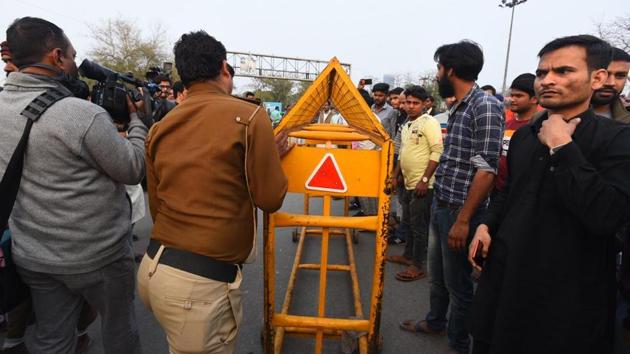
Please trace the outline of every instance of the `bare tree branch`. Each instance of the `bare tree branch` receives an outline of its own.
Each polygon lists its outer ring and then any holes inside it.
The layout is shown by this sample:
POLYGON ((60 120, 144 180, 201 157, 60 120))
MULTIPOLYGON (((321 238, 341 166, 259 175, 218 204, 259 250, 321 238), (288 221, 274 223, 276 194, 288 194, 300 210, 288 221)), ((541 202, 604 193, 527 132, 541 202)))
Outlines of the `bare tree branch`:
POLYGON ((150 66, 160 66, 162 62, 168 59, 169 55, 166 49, 166 31, 162 25, 158 23, 148 33, 144 33, 132 20, 119 17, 105 20, 96 25, 88 27, 94 44, 88 54, 92 60, 119 72, 131 72, 137 77, 143 77, 150 66))

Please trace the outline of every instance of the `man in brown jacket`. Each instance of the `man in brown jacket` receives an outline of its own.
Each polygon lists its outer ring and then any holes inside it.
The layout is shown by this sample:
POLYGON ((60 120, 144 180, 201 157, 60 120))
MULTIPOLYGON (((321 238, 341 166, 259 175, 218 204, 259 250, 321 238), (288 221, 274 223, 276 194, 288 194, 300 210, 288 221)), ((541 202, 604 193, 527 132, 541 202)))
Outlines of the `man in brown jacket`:
POLYGON ((203 31, 183 35, 174 47, 177 70, 188 92, 187 99, 170 112, 163 120, 153 126, 146 141, 147 182, 151 214, 154 221, 151 241, 138 271, 139 295, 145 304, 155 315, 166 333, 171 353, 234 353, 234 342, 242 316, 240 285, 241 281, 241 267, 255 248, 256 224, 256 208, 272 213, 281 207, 287 188, 287 180, 281 168, 280 159, 288 150, 286 135, 274 140, 270 121, 264 109, 229 95, 232 82, 226 60, 226 49, 221 43, 203 31))

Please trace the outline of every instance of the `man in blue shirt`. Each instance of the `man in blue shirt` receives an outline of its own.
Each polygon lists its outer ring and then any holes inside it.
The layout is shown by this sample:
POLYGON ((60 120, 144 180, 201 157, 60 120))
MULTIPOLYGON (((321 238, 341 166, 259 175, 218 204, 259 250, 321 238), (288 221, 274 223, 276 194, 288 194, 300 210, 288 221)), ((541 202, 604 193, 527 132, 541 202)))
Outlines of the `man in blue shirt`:
POLYGON ((469 332, 470 310, 473 296, 472 269, 467 260, 467 246, 486 206, 488 196, 493 187, 498 168, 504 122, 502 104, 494 97, 482 91, 475 82, 483 66, 483 52, 475 42, 461 41, 439 47, 433 56, 438 65, 437 77, 440 95, 444 98, 455 96, 456 102, 450 109, 444 148, 436 175, 431 221, 432 232, 429 237, 428 262, 431 281, 430 296, 430 310, 425 319, 419 322, 406 321, 401 324, 402 329, 430 334, 443 334, 447 330, 450 353, 468 353, 470 345, 469 332))

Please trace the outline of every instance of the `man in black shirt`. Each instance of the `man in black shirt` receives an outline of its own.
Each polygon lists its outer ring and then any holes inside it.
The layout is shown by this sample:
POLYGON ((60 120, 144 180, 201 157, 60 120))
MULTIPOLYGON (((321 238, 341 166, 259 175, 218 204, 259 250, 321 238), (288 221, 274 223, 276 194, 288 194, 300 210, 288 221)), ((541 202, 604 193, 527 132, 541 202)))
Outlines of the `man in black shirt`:
POLYGON ((596 115, 589 106, 592 93, 604 85, 612 50, 607 43, 593 36, 583 35, 555 39, 540 51, 535 87, 540 103, 547 111, 535 122, 519 129, 512 137, 508 154, 508 180, 504 190, 493 197, 487 213, 469 247, 469 260, 477 270, 482 271, 479 286, 473 303, 472 332, 475 341, 473 353, 612 353, 612 345, 615 303, 615 258, 614 235, 630 218, 630 127, 596 115))

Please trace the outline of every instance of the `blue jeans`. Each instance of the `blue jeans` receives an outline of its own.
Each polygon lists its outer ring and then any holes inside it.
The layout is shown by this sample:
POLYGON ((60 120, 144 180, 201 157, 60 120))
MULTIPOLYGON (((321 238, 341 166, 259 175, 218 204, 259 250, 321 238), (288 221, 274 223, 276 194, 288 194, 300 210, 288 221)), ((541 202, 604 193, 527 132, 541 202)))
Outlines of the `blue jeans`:
MULTIPOLYGON (((435 198, 432 207, 428 249, 428 268, 430 279, 430 310, 426 317, 427 324, 433 331, 442 331, 447 328, 448 343, 451 348, 461 353, 468 353, 470 345, 469 330, 471 307, 473 296, 473 285, 471 277, 472 268, 467 259, 467 249, 457 252, 448 248, 448 234, 461 208, 453 209, 445 207, 438 207, 435 198), (448 312, 450 303, 450 313, 448 312)), ((479 223, 480 211, 477 212, 470 222, 470 229, 467 244, 468 245, 479 223)))

